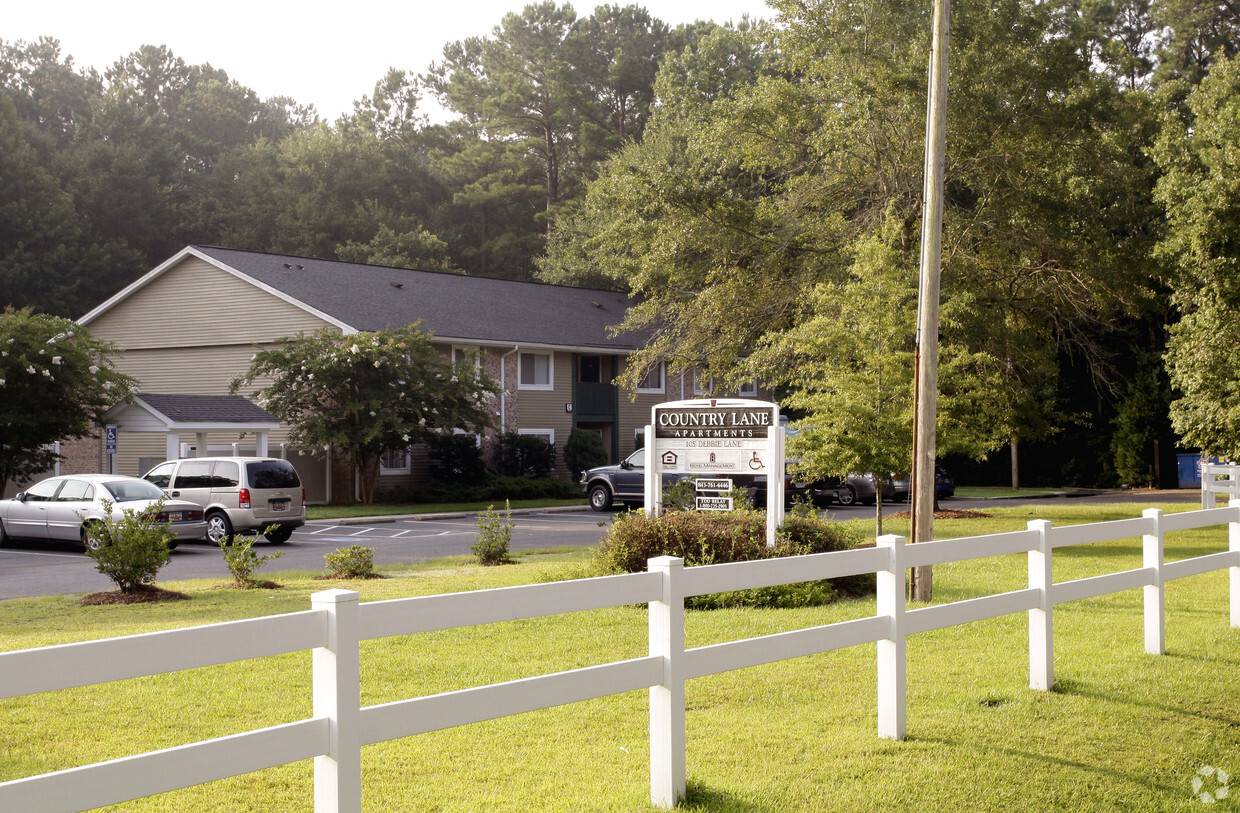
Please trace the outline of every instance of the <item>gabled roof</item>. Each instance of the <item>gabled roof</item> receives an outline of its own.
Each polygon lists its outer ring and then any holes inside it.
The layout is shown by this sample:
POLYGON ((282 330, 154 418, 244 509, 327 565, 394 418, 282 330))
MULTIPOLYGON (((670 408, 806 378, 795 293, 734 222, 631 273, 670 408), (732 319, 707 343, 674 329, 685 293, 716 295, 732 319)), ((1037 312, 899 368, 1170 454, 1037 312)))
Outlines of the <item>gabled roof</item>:
POLYGON ((609 328, 620 323, 631 302, 624 293, 388 267, 204 246, 189 247, 79 320, 84 325, 190 254, 198 257, 319 316, 349 332, 371 332, 418 323, 438 339, 474 343, 535 345, 628 352, 645 345, 645 338, 631 334, 612 337, 609 328))
POLYGON ((279 423, 276 417, 241 395, 197 395, 150 393, 135 393, 136 398, 149 407, 177 423, 223 422, 232 423, 279 423))
POLYGON ((122 428, 137 431, 151 431, 155 429, 178 430, 197 430, 220 429, 251 431, 277 429, 280 423, 276 417, 241 395, 198 395, 147 393, 135 393, 130 401, 116 405, 105 413, 104 422, 123 424, 122 428))

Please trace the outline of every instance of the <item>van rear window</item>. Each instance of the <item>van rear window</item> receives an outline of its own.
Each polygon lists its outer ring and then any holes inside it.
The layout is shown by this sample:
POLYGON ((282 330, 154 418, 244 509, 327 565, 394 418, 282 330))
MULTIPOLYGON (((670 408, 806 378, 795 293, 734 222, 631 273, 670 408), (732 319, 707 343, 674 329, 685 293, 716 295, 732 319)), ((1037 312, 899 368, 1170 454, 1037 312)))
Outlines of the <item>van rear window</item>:
POLYGON ((298 488, 301 484, 295 469, 289 462, 281 460, 250 462, 246 463, 249 482, 252 488, 259 489, 288 488, 298 488))

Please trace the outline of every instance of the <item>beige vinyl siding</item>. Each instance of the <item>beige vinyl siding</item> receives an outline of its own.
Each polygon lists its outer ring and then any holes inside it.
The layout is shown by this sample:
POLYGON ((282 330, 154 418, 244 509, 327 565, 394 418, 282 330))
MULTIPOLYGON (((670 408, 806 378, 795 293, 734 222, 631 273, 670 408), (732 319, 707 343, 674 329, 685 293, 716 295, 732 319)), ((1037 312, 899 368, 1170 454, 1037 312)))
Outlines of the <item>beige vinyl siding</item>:
POLYGON ((226 337, 230 343, 253 343, 302 332, 312 332, 326 325, 324 320, 231 274, 194 257, 187 257, 87 325, 94 336, 125 348, 165 348, 210 345, 215 337, 226 337))
POLYGON ((114 355, 114 362, 118 370, 139 379, 138 391, 200 395, 222 395, 228 393, 231 381, 246 371, 259 346, 247 345, 183 347, 160 349, 127 350, 114 355))
POLYGON ((527 390, 516 390, 516 397, 519 402, 518 413, 518 426, 510 427, 513 432, 522 429, 554 429, 557 466, 555 472, 556 476, 569 477, 569 472, 563 461, 563 449, 573 425, 573 414, 565 410, 565 405, 573 402, 573 353, 555 352, 552 359, 554 389, 549 391, 527 390))

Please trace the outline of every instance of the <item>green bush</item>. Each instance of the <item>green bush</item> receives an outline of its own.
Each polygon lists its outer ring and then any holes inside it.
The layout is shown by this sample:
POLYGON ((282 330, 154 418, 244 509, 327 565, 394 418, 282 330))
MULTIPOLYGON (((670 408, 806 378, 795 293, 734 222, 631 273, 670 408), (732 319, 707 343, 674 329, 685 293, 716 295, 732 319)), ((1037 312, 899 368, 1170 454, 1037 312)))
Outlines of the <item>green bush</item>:
POLYGON ((437 478, 450 483, 469 483, 478 482, 486 477, 486 469, 482 456, 482 452, 475 435, 468 434, 437 435, 428 440, 429 454, 431 469, 437 478))
POLYGON ((564 448, 564 460, 575 482, 581 479, 583 472, 594 467, 606 465, 608 457, 601 435, 596 431, 575 427, 571 431, 564 448))
POLYGON ((253 578, 253 572, 266 563, 282 556, 284 551, 277 551, 262 557, 251 549, 259 537, 255 535, 234 534, 230 537, 222 538, 218 543, 222 551, 227 566, 234 579, 235 586, 243 588, 252 588, 262 586, 270 586, 270 582, 261 584, 253 578))
MULTIPOLYGON (((763 512, 744 510, 729 512, 672 511, 655 518, 636 512, 620 516, 613 524, 595 552, 594 563, 600 572, 607 574, 645 571, 650 557, 675 556, 684 559, 687 567, 845 550, 856 546, 856 538, 844 526, 818 519, 796 516, 786 518, 777 535, 776 546, 768 548, 765 542, 766 524, 763 512)), ((686 606, 701 608, 729 606, 799 607, 828 603, 840 593, 859 594, 873 590, 874 577, 870 575, 838 580, 833 584, 824 580, 691 598, 686 606)))
POLYGON ((113 504, 106 500, 102 502, 105 518, 88 522, 85 526, 87 555, 95 561, 98 570, 113 581, 121 593, 129 594, 153 583, 157 573, 170 560, 170 544, 175 537, 168 522, 161 522, 156 517, 163 507, 163 499, 148 509, 123 508, 120 517, 111 516, 113 504))
POLYGON ((497 467, 500 474, 509 477, 525 477, 540 478, 549 476, 556 466, 556 456, 555 447, 543 438, 536 435, 524 435, 514 432, 508 432, 500 435, 497 453, 497 467))
POLYGON ((384 498, 402 501, 425 503, 460 502, 472 502, 539 499, 572 499, 582 497, 581 487, 555 478, 506 477, 492 474, 480 482, 472 484, 466 483, 454 484, 438 481, 425 483, 403 494, 392 493, 384 498))
POLYGON ((355 545, 346 548, 338 548, 334 551, 324 555, 324 562, 334 578, 350 578, 369 579, 377 576, 374 570, 374 548, 355 545))
POLYGON ((513 527, 511 517, 510 506, 506 503, 505 511, 502 518, 494 512, 494 506, 489 506, 485 514, 479 515, 476 524, 478 529, 477 536, 477 543, 471 547, 471 551, 482 565, 492 565, 503 564, 510 561, 509 550, 513 527))

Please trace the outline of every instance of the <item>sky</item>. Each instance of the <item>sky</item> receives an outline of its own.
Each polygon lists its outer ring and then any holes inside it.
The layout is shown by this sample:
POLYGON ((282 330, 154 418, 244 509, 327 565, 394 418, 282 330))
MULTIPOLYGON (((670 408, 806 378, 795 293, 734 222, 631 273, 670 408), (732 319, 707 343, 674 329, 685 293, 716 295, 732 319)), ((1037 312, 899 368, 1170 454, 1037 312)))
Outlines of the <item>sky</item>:
MULTIPOLYGON (((47 36, 60 40, 62 57, 72 56, 77 67, 93 66, 100 71, 145 44, 164 45, 188 64, 211 64, 262 97, 289 96, 304 104, 313 103, 321 117, 331 120, 352 111, 352 101, 372 93, 375 84, 392 67, 420 74, 441 57, 444 44, 474 36, 488 36, 506 13, 524 8, 524 0, 404 0, 354 0, 338 4, 221 0, 208 4, 174 4, 161 0, 117 0, 107 3, 96 0, 13 0, 0 16, 0 39, 10 43, 47 36)), ((774 16, 763 0, 632 0, 669 25, 701 19, 738 21, 745 13, 754 19, 774 16)), ((572 4, 579 16, 588 16, 599 2, 572 4)))

